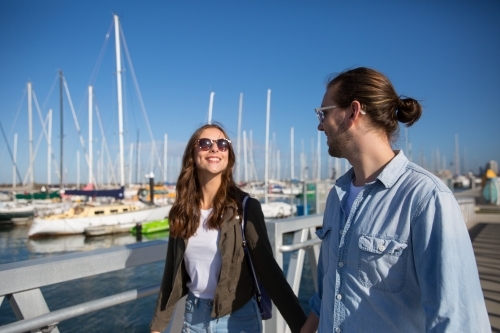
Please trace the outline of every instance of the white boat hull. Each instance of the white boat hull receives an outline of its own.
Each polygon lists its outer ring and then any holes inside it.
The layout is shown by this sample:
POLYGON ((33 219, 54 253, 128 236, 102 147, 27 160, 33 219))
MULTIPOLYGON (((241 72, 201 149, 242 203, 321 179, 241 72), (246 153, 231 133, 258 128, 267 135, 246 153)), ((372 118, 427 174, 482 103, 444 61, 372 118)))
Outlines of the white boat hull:
POLYGON ((295 205, 291 205, 287 203, 283 202, 270 202, 268 203, 262 203, 261 205, 263 213, 265 218, 283 218, 292 216, 296 211, 296 209, 295 205))
POLYGON ((28 237, 33 237, 47 235, 57 235, 82 234, 86 228, 94 226, 122 226, 126 228, 132 228, 136 223, 163 219, 168 216, 171 206, 158 206, 160 207, 147 208, 139 210, 110 215, 100 215, 89 217, 79 217, 77 216, 69 218, 53 219, 35 218, 28 233, 28 237))
POLYGON ((34 209, 33 205, 20 205, 15 202, 8 202, 0 204, 0 221, 8 221, 14 219, 27 219, 33 217, 34 213, 34 209))

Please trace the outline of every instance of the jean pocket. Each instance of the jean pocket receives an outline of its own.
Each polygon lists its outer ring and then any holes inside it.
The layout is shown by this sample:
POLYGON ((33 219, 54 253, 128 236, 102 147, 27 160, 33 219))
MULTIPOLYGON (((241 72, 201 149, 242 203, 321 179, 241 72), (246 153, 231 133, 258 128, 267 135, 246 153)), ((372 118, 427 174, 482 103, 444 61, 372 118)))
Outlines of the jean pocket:
POLYGON ((362 235, 359 239, 358 243, 359 249, 359 257, 358 261, 359 275, 358 279, 362 285, 375 289, 388 292, 398 292, 402 290, 405 282, 407 259, 407 253, 406 249, 408 245, 404 242, 393 238, 387 237, 381 238, 368 235, 362 235))
POLYGON ((195 304, 195 300, 191 298, 188 296, 185 303, 185 312, 188 313, 192 313, 194 310, 195 304))

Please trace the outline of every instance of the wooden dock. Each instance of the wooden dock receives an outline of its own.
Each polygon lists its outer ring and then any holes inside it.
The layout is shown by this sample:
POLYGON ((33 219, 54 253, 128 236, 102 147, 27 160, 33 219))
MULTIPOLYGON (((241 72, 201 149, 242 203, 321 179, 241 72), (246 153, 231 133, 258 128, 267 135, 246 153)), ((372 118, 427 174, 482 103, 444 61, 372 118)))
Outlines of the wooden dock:
POLYGON ((478 205, 478 212, 476 215, 475 221, 468 226, 469 231, 476 259, 482 288, 492 330, 492 332, 500 332, 500 207, 478 205))

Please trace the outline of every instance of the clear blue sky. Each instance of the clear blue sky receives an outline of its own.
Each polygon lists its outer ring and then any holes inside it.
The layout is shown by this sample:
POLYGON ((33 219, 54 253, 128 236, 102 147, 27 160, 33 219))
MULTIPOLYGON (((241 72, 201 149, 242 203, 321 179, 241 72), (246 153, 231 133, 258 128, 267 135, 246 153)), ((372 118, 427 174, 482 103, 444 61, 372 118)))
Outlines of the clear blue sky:
MULTIPOLYGON (((296 165, 298 169, 302 140, 307 154, 312 155, 311 139, 316 150, 317 120, 312 109, 320 105, 327 75, 352 67, 365 66, 378 69, 390 78, 398 93, 419 99, 424 107, 423 117, 409 131, 414 161, 419 162, 421 152, 429 168, 433 159, 430 154, 438 149, 449 165, 453 158, 455 134, 459 136, 462 165, 475 170, 491 159, 500 161, 500 108, 498 104, 500 73, 500 1, 304 1, 53 1, 1 0, 0 5, 0 118, 12 148, 14 133, 18 133, 18 158, 21 175, 25 176, 28 165, 28 127, 26 83, 31 80, 43 117, 51 107, 54 111, 53 128, 54 154, 59 160, 59 104, 57 70, 63 69, 83 136, 87 141, 87 85, 92 83, 110 151, 115 164, 118 144, 118 132, 114 48, 114 30, 110 30, 114 13, 118 14, 153 134, 162 155, 163 134, 169 134, 169 162, 176 163, 186 141, 195 128, 207 121, 210 91, 215 91, 213 119, 222 123, 236 143, 239 95, 244 92, 243 129, 253 131, 256 162, 260 171, 263 165, 267 88, 272 90, 270 132, 275 134, 283 168, 290 165, 290 128, 295 127, 296 165), (105 42, 108 31, 111 37, 105 42)), ((128 164, 129 143, 135 143, 137 130, 144 148, 151 142, 131 74, 132 70, 124 54, 125 159, 128 164)), ((70 181, 76 181, 76 150, 82 151, 68 101, 65 96, 65 168, 70 181)), ((12 181, 12 166, 3 137, 0 141, 0 183, 12 181)), ((36 158, 35 181, 46 182, 47 146, 43 138, 36 158)), ((96 115, 94 118, 94 155, 100 148, 101 137, 96 115)), ((42 127, 34 106, 34 140, 36 145, 42 127)), ((321 135, 321 150, 325 177, 327 165, 326 139, 321 135)), ((87 180, 87 170, 81 153, 81 182, 87 180)), ((145 149, 142 154, 145 170, 150 153, 145 149)), ((405 149, 404 130, 396 145, 405 149)), ((58 183, 54 172, 51 182, 58 183)))

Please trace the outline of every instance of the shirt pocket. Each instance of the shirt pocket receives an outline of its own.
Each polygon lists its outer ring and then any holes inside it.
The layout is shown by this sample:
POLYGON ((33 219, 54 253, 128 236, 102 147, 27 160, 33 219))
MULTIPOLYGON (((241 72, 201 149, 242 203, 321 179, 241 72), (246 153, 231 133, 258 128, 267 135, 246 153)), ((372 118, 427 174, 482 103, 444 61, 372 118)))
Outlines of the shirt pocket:
POLYGON ((359 248, 359 257, 358 262, 359 274, 358 278, 361 284, 367 287, 383 291, 395 293, 403 289, 405 281, 407 260, 407 244, 399 240, 388 237, 382 238, 366 235, 361 235, 358 242, 359 248))
POLYGON ((328 271, 329 261, 330 251, 331 247, 330 243, 331 239, 331 229, 327 229, 323 228, 316 231, 316 235, 321 239, 321 256, 322 260, 323 270, 325 273, 328 271))

